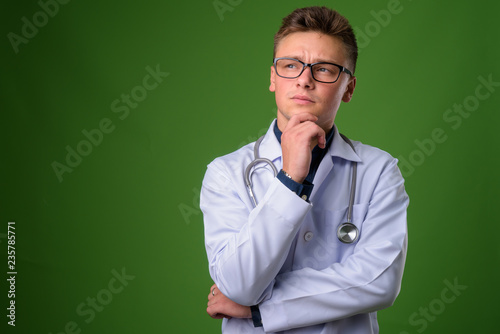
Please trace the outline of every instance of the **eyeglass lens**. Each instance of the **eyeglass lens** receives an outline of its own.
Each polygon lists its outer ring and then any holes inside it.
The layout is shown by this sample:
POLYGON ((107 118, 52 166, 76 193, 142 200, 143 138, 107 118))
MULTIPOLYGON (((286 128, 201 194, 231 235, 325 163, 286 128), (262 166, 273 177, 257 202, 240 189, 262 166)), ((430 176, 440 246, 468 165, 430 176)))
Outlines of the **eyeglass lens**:
MULTIPOLYGON (((326 82, 335 82, 338 78, 340 74, 340 68, 332 64, 324 63, 320 63, 312 66, 313 78, 319 81, 326 82)), ((276 63, 277 74, 283 77, 288 78, 294 78, 298 77, 301 73, 303 69, 304 65, 300 62, 296 60, 288 59, 279 59, 276 63)))

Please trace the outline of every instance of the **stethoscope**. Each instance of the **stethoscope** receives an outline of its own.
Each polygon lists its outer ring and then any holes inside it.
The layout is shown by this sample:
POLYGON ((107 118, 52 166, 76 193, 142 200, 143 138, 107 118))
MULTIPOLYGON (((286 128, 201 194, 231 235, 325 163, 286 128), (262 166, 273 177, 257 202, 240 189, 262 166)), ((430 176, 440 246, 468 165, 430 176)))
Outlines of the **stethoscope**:
MULTIPOLYGON (((339 226, 337 230, 337 236, 340 241, 347 244, 353 243, 359 239, 359 230, 352 222, 352 216, 355 194, 357 170, 357 161, 352 161, 352 176, 348 210, 347 215, 347 221, 339 226)), ((270 159, 259 157, 259 151, 260 145, 265 136, 263 134, 256 142, 254 146, 254 160, 248 164, 245 170, 244 175, 245 182, 248 190, 249 196, 255 208, 258 205, 253 191, 253 186, 251 181, 251 177, 253 172, 252 168, 259 163, 264 163, 268 165, 272 168, 275 177, 277 176, 278 172, 276 167, 270 159)), ((348 143, 355 153, 354 146, 348 138, 341 134, 339 135, 348 143)))

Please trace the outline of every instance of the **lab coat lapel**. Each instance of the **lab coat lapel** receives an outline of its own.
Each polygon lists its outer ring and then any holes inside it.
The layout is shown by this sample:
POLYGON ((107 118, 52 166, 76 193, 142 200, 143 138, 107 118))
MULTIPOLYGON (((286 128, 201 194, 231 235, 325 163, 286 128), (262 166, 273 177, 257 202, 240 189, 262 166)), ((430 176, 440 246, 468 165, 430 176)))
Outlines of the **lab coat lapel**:
MULTIPOLYGON (((310 197, 312 202, 312 200, 314 200, 315 195, 318 190, 321 186, 323 182, 328 175, 332 170, 334 166, 332 157, 330 155, 328 151, 327 153, 321 162, 316 173, 313 181, 314 187, 310 197)), ((329 152, 331 149, 330 147, 329 152)))
POLYGON ((275 165, 278 171, 282 168, 282 163, 281 159, 282 153, 281 146, 274 133, 274 123, 276 122, 276 118, 271 124, 260 146, 259 153, 260 157, 263 157, 271 160, 275 165))
MULTIPOLYGON (((333 159, 335 157, 339 157, 347 160, 361 162, 362 160, 350 146, 341 136, 336 126, 334 124, 334 137, 326 155, 322 160, 319 166, 313 181, 314 185, 313 191, 311 195, 311 199, 314 199, 314 194, 318 191, 326 177, 331 173, 334 166, 333 159)), ((260 157, 264 157, 271 160, 279 171, 282 167, 282 153, 281 146, 274 133, 274 127, 275 119, 271 124, 261 144, 259 151, 260 157)), ((270 167, 266 166, 271 172, 272 172, 270 167)))
POLYGON ((334 137, 326 155, 322 160, 319 166, 313 181, 314 186, 313 191, 311 195, 311 200, 314 200, 314 196, 320 188, 322 184, 325 179, 332 171, 334 167, 333 158, 338 157, 348 160, 353 161, 360 162, 362 161, 352 148, 350 146, 341 136, 336 126, 334 124, 334 137))

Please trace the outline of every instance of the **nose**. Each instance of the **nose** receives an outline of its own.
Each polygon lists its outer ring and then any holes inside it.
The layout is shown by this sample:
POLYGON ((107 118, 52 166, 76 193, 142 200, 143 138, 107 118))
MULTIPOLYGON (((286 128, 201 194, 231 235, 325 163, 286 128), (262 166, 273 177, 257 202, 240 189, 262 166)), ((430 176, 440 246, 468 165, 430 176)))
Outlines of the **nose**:
POLYGON ((297 85, 302 87, 309 88, 313 88, 314 86, 314 79, 312 76, 312 69, 310 65, 307 65, 299 77, 297 77, 297 85))

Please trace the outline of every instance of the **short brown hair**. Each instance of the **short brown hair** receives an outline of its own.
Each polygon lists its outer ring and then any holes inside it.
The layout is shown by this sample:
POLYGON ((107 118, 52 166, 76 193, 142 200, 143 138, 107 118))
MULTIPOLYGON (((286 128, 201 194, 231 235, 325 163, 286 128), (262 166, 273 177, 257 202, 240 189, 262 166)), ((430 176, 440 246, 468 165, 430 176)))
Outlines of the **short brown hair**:
POLYGON ((352 66, 352 73, 354 73, 358 54, 358 49, 355 35, 351 26, 347 19, 334 10, 325 7, 313 6, 312 7, 300 8, 295 10, 283 19, 282 24, 280 28, 274 37, 274 46, 273 59, 276 55, 277 47, 281 40, 288 35, 295 32, 302 32, 313 31, 323 33, 323 34, 338 38, 342 41, 352 66))

